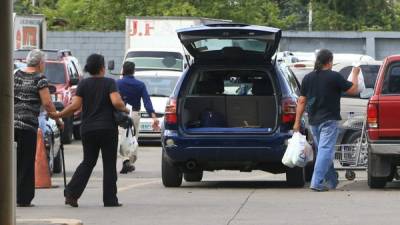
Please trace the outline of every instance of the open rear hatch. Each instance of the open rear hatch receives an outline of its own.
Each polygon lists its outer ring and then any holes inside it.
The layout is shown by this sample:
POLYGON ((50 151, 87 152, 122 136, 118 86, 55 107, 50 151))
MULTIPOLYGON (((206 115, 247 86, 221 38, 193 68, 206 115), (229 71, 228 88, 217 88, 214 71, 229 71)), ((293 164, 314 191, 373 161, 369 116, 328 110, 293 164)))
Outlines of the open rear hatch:
POLYGON ((278 48, 281 36, 281 30, 276 28, 241 24, 210 24, 206 25, 177 30, 178 37, 187 50, 194 58, 196 62, 209 62, 218 59, 238 60, 271 62, 272 57, 278 48))

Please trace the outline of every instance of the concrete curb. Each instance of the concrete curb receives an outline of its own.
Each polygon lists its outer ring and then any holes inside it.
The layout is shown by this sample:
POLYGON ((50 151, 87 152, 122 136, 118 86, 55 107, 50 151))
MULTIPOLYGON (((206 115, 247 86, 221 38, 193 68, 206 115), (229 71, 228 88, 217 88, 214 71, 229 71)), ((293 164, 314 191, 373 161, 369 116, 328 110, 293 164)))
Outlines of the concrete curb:
POLYGON ((17 219, 17 225, 83 225, 83 223, 79 220, 71 219, 67 219, 54 218, 50 219, 17 219))

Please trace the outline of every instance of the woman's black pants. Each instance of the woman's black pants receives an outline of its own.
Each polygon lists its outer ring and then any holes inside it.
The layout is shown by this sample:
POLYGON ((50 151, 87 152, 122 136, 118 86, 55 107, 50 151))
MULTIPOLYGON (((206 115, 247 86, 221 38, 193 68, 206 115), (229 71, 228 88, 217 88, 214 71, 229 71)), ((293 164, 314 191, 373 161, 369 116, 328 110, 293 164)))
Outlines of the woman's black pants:
POLYGON ((37 131, 25 130, 14 128, 14 140, 17 144, 17 204, 30 204, 35 194, 35 159, 36 151, 37 135, 37 131))
POLYGON ((94 167, 95 167, 99 154, 100 149, 102 154, 103 168, 103 200, 104 204, 114 204, 118 202, 117 195, 117 188, 116 184, 117 180, 116 162, 117 158, 118 138, 118 130, 95 130, 97 131, 92 131, 82 134, 83 154, 84 152, 83 160, 76 170, 71 180, 68 184, 64 192, 65 197, 70 197, 79 199, 83 192, 87 184, 94 167))

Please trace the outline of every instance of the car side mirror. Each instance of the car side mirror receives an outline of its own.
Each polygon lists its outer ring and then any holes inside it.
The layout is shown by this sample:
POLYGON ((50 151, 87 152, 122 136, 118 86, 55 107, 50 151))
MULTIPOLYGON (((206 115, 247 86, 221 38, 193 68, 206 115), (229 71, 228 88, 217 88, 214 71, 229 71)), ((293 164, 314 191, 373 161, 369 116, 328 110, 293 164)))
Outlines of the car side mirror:
POLYGON ((115 69, 115 61, 114 60, 110 60, 109 62, 108 60, 108 66, 107 66, 109 71, 111 71, 115 69))
POLYGON ((57 90, 55 86, 51 85, 48 86, 50 94, 55 94, 57 90))
POLYGON ((79 83, 79 78, 71 78, 70 80, 70 84, 71 86, 76 85, 79 83))
POLYGON ((374 92, 374 89, 372 88, 366 88, 365 90, 360 93, 360 98, 363 99, 368 99, 372 97, 374 92))

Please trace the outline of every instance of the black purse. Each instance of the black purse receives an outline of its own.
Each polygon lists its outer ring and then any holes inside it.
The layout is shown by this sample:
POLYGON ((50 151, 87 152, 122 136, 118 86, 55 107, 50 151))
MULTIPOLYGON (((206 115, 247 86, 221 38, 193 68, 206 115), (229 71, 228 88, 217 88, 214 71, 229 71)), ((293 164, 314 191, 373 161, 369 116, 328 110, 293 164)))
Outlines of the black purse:
POLYGON ((115 109, 113 113, 114 119, 117 125, 125 129, 132 126, 133 124, 133 122, 131 118, 127 113, 116 110, 115 109))

